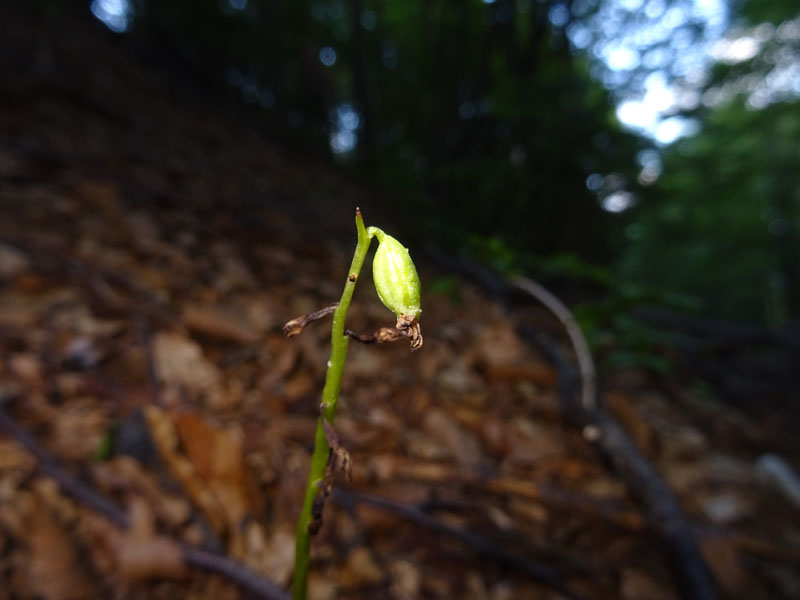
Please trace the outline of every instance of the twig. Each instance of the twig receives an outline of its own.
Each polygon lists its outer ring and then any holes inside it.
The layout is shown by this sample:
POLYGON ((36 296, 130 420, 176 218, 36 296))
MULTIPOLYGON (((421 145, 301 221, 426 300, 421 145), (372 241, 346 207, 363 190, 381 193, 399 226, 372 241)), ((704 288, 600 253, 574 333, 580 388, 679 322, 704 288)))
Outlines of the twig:
POLYGON ((505 497, 512 497, 542 504, 558 511, 581 514, 593 519, 599 519, 610 525, 632 532, 641 532, 647 527, 639 513, 617 507, 595 496, 571 492, 548 485, 515 479, 508 477, 486 477, 464 472, 448 465, 440 464, 434 465, 401 459, 393 462, 393 468, 387 473, 381 476, 381 480, 402 481, 430 484, 439 484, 449 487, 461 486, 471 494, 477 493, 505 497))
POLYGON ((267 600, 289 600, 289 596, 275 584, 261 577, 241 564, 221 555, 183 543, 181 547, 184 559, 187 565, 202 569, 222 575, 258 596, 267 600))
MULTIPOLYGON (((596 443, 599 449, 625 482, 631 493, 642 506, 648 521, 664 546, 682 595, 686 600, 713 600, 717 598, 715 582, 697 547, 688 523, 672 491, 649 462, 639 451, 621 426, 609 415, 597 407, 594 401, 594 368, 588 371, 591 377, 591 395, 588 391, 585 364, 580 366, 581 361, 591 357, 579 328, 577 338, 570 335, 579 363, 582 379, 582 402, 577 402, 576 378, 574 370, 558 349, 543 336, 529 328, 519 328, 522 335, 543 351, 554 364, 557 372, 557 391, 562 414, 567 421, 582 430, 587 438, 596 443)), ((508 310, 511 289, 526 291, 547 305, 566 327, 568 323, 544 299, 553 300, 554 296, 539 286, 524 284, 511 285, 492 272, 474 263, 453 258, 436 248, 429 248, 430 253, 441 263, 476 281, 508 310)))
POLYGON ((358 334, 349 329, 345 331, 345 335, 349 338, 364 344, 385 343, 397 341, 408 337, 407 333, 396 328, 383 327, 372 334, 358 334))
POLYGON ((584 335, 571 312, 560 300, 541 285, 527 278, 517 277, 511 282, 515 287, 531 295, 547 308, 562 323, 569 338, 576 356, 581 382, 581 394, 583 409, 590 410, 597 408, 597 400, 595 382, 595 369, 593 359, 584 335))
POLYGON ((428 246, 428 251, 434 259, 447 268, 457 272, 480 285, 487 294, 500 303, 505 310, 509 311, 511 298, 514 291, 523 292, 527 295, 534 298, 548 309, 563 325, 569 338, 575 353, 582 384, 582 403, 586 410, 597 408, 597 397, 595 385, 595 366, 586 339, 571 312, 559 299, 541 285, 527 278, 517 276, 509 283, 491 270, 475 262, 452 256, 434 246, 428 246))
POLYGON ((360 503, 369 504, 389 511, 430 531, 457 539, 467 545, 479 555, 509 566, 519 569, 537 581, 555 590, 569 600, 581 600, 578 596, 566 588, 551 568, 511 553, 482 537, 468 531, 454 527, 429 515, 415 507, 393 502, 389 500, 375 496, 356 493, 334 488, 332 494, 334 500, 345 506, 360 503))
POLYGON ((660 539, 666 550, 668 560, 677 580, 681 596, 687 600, 716 600, 717 594, 715 582, 697 547, 690 527, 676 498, 669 487, 638 449, 624 430, 611 416, 601 410, 586 410, 581 404, 574 401, 575 393, 572 369, 559 350, 542 335, 527 328, 519 328, 522 334, 545 353, 555 365, 559 382, 559 400, 564 419, 582 429, 586 437, 595 444, 625 482, 632 495, 638 499, 647 517, 648 523, 660 539))
POLYGON ((143 349, 145 354, 145 366, 147 378, 152 398, 156 406, 163 406, 157 370, 153 353, 152 338, 150 328, 146 317, 140 312, 135 315, 135 325, 137 340, 140 345, 143 349))
POLYGON ((335 312, 339 304, 338 302, 331 305, 288 321, 282 328, 285 337, 292 337, 299 334, 312 322, 323 318, 335 312))
POLYGON ((51 455, 26 431, 6 412, 4 408, 0 407, 0 428, 11 436, 36 459, 40 471, 45 475, 54 479, 62 490, 95 511, 102 514, 119 528, 128 529, 129 521, 127 514, 112 503, 86 486, 59 466, 51 455))
MULTIPOLYGON (((0 428, 17 440, 37 461, 39 470, 45 475, 54 479, 63 491, 93 510, 101 514, 119 528, 126 529, 131 525, 128 516, 124 511, 63 469, 50 454, 1 407, 0 408, 0 428)), ((186 565, 210 571, 224 576, 263 600, 288 600, 289 596, 274 584, 227 557, 180 542, 182 554, 186 565)))

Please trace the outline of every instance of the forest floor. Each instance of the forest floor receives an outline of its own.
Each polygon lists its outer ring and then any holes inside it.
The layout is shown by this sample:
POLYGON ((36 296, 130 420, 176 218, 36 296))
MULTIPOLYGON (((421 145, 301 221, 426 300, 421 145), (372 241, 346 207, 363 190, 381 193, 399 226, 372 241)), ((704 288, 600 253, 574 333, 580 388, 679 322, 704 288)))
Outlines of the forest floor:
MULTIPOLYGON (((224 118, 170 96, 163 78, 130 62, 103 31, 78 46, 44 27, 36 37, 24 29, 9 33, 1 59, 12 74, 0 99, 0 412, 0 579, 0 598, 247 598, 228 578, 197 567, 186 548, 199 548, 244 566, 285 589, 291 581, 295 525, 303 494, 330 344, 325 321, 288 340, 280 332, 285 321, 338 300, 355 240, 353 209, 360 204, 367 223, 391 231, 373 197, 332 171, 261 140, 242 120, 224 118), (103 48, 103 60, 89 60, 85 48, 103 48)), ((410 354, 407 344, 368 346, 351 343, 335 430, 354 461, 352 481, 339 476, 312 544, 311 598, 613 598, 657 600, 681 597, 664 548, 626 486, 579 429, 565 422, 559 406, 555 368, 516 333, 516 318, 468 282, 436 286, 448 274, 422 261, 424 349, 410 354)), ((679 381, 670 386, 640 371, 602 375, 602 400, 677 497, 723 598, 800 598, 800 521, 797 508, 770 484, 762 455, 778 450, 790 464, 800 465, 800 447, 768 418, 738 410, 679 381)), ((363 334, 394 323, 393 315, 381 305, 366 275, 357 290, 347 326, 363 334)), ((558 322, 532 300, 523 317, 570 352, 558 322)))

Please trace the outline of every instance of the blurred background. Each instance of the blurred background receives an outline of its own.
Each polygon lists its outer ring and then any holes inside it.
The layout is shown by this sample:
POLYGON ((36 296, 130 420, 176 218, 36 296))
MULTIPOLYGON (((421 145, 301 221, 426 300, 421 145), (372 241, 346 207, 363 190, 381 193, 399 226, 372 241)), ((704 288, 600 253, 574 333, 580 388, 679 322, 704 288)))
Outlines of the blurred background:
MULTIPOLYGON (((645 363, 651 369, 667 368, 652 352, 665 336, 629 319, 631 307, 645 303, 710 319, 745 321, 759 326, 796 327, 800 306, 800 35, 800 11, 793 0, 524 0, 408 2, 220 0, 216 2, 124 0, 93 0, 90 13, 150 60, 193 82, 197 93, 247 114, 253 131, 284 146, 330 163, 383 198, 397 229, 419 248, 434 245, 489 265, 502 274, 531 273, 567 295, 596 348, 622 340, 625 350, 612 352, 609 364, 645 363)), ((321 195, 318 204, 339 207, 338 198, 321 195)), ((60 3, 37 2, 44 16, 60 3)))
MULTIPOLYGON (((688 513, 684 550, 693 535, 706 563, 691 558, 688 570, 712 571, 724 598, 797 598, 798 590, 800 314, 800 4, 792 0, 29 0, 0 2, 0 419, 0 576, 20 598, 109 597, 238 597, 237 588, 206 575, 180 580, 194 550, 222 552, 285 588, 292 578, 294 526, 305 482, 330 336, 321 325, 290 341, 280 333, 283 322, 331 303, 350 259, 354 208, 409 247, 423 280, 425 350, 351 345, 337 427, 357 466, 314 545, 315 598, 552 598, 550 587, 567 597, 661 600, 702 597, 669 571, 657 503, 665 498, 688 513), (596 359, 600 416, 631 434, 622 456, 594 452, 567 409, 572 395, 555 347, 573 355, 561 323, 509 281, 529 276, 557 294, 574 313, 596 359), (147 506, 99 524, 51 486, 67 471, 123 508, 147 506), (140 534, 148 564, 138 564, 122 550, 140 534), (30 460, 31 438, 43 444, 56 458, 30 460), (384 507, 364 512, 362 493, 384 497, 384 507), (472 535, 485 535, 493 554, 477 549, 472 535), (181 543, 162 565, 155 551, 181 543), (518 325, 547 342, 534 348, 518 325), (421 520, 408 528, 408 509, 421 520)), ((394 322, 367 285, 360 285, 347 324, 364 333, 394 322)))
MULTIPOLYGON (((800 23, 797 4, 791 0, 536 0, 373 2, 367 0, 295 1, 228 0, 208 1, 93 0, 90 13, 153 60, 192 78, 204 94, 238 101, 260 134, 336 165, 356 179, 392 195, 404 227, 418 238, 466 251, 503 272, 535 270, 625 298, 649 294, 702 315, 774 325, 785 324, 800 312, 800 149, 800 23)), ((44 16, 61 3, 38 1, 44 16)))

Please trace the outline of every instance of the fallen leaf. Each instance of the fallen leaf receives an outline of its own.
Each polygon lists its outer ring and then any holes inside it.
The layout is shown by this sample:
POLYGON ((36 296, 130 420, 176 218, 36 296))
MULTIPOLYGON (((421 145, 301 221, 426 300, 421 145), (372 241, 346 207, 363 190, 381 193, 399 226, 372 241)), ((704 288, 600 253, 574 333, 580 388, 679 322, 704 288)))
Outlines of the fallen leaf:
POLYGON ((244 448, 244 437, 240 426, 233 425, 225 427, 217 425, 193 412, 181 412, 174 416, 173 420, 182 446, 195 471, 206 484, 222 509, 229 531, 235 530, 249 516, 256 512, 255 483, 245 461, 244 448))
POLYGON ((677 600, 677 596, 673 591, 662 585, 642 570, 631 568, 627 568, 622 570, 621 577, 622 579, 620 588, 621 596, 625 600, 677 600))
POLYGON ((263 559, 258 569, 262 574, 281 585, 287 585, 294 569, 295 555, 295 530, 289 526, 283 526, 272 532, 268 539, 262 555, 263 559))
POLYGON ((371 551, 363 546, 359 546, 349 553, 347 560, 338 578, 339 584, 344 588, 349 589, 353 589, 381 583, 385 576, 383 571, 374 558, 371 551))
POLYGON ((52 434, 54 446, 58 449, 59 455, 70 460, 86 460, 94 455, 109 427, 108 417, 92 398, 79 398, 73 400, 59 410, 58 417, 52 423, 52 434))
POLYGON ((260 336, 241 315, 223 307, 195 304, 185 305, 181 318, 182 322, 189 330, 221 340, 241 344, 251 344, 257 342, 260 336))
POLYGON ((160 332, 153 337, 153 355, 157 374, 160 381, 168 385, 175 385, 196 392, 201 393, 219 385, 220 380, 220 373, 215 365, 205 358, 201 346, 192 340, 179 333, 173 332, 160 332))
POLYGON ((391 562, 389 566, 389 571, 391 578, 391 585, 390 590, 393 597, 399 600, 406 599, 414 599, 419 597, 421 584, 421 574, 419 568, 411 562, 407 560, 399 559, 391 562))
POLYGON ((426 413, 423 423, 423 430, 439 443, 449 450, 455 459, 463 466, 468 469, 473 469, 477 468, 482 455, 477 437, 462 427, 440 409, 431 409, 426 413))
POLYGON ((226 529, 225 512, 214 495, 210 490, 207 483, 198 475, 193 465, 179 450, 179 439, 174 424, 164 411, 154 406, 148 406, 145 410, 145 415, 153 442, 163 460, 164 460, 173 476, 178 480, 192 501, 202 511, 213 531, 218 535, 222 535, 226 529))
POLYGON ((64 528, 52 514, 47 504, 35 494, 31 496, 33 503, 26 524, 24 541, 29 549, 29 558, 24 564, 27 583, 31 595, 47 600, 64 600, 101 597, 81 564, 75 546, 64 528))
POLYGON ((156 533, 152 513, 143 499, 132 497, 129 508, 130 526, 117 541, 116 554, 120 571, 128 580, 135 581, 153 578, 179 579, 187 576, 181 549, 175 540, 156 533))
POLYGON ((621 392, 613 392, 606 395, 606 400, 609 409, 625 428, 635 443, 639 450, 651 457, 655 449, 656 436, 650 426, 636 409, 631 398, 628 394, 621 392))
POLYGON ((699 541, 700 550, 712 571, 716 580, 725 592, 735 597, 737 593, 747 582, 747 573, 742 565, 735 539, 726 534, 716 535, 715 534, 702 536, 699 541))
POLYGON ((187 501, 183 498, 169 494, 160 488, 150 473, 144 469, 140 463, 132 457, 124 455, 119 455, 108 461, 96 464, 93 468, 94 479, 102 490, 117 492, 132 492, 143 495, 155 515, 168 526, 175 528, 186 522, 190 518, 191 509, 187 501))
POLYGON ((6 244, 0 244, 0 280, 4 279, 8 280, 13 278, 25 271, 30 267, 29 262, 25 255, 16 249, 6 244))

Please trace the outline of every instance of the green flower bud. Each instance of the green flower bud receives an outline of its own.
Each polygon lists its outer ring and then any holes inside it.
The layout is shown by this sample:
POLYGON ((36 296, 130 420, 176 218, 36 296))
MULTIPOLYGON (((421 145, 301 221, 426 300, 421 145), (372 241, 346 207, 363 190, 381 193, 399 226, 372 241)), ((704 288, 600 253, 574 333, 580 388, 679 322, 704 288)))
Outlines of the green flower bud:
POLYGON ((385 306, 394 312, 397 317, 397 328, 411 339, 411 346, 414 351, 423 345, 419 322, 421 311, 421 287, 419 277, 408 250, 395 238, 374 227, 369 227, 369 234, 377 237, 380 242, 373 261, 373 279, 378 295, 385 306))

